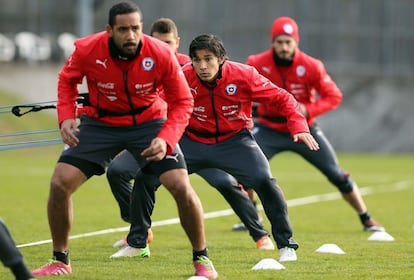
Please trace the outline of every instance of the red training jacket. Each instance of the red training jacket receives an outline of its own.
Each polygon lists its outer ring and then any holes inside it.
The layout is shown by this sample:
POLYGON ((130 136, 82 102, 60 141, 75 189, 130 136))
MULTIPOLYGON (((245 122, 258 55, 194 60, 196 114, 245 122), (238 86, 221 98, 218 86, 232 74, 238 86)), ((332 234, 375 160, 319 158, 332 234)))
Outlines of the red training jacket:
MULTIPOLYGON (((297 49, 294 56, 292 66, 277 66, 274 61, 273 56, 273 48, 261 53, 254 55, 248 56, 247 64, 254 66, 261 74, 265 76, 278 86, 283 88, 290 92, 295 98, 299 102, 305 105, 308 113, 307 119, 308 125, 312 125, 315 121, 316 117, 337 108, 342 100, 342 93, 335 83, 327 73, 323 64, 320 60, 314 58, 297 49)), ((258 121, 276 130, 285 131, 289 131, 286 122, 280 121, 271 121, 268 117, 280 117, 280 112, 267 103, 258 105, 258 121)))
POLYGON ((141 38, 142 48, 136 58, 127 62, 112 58, 109 52, 108 40, 110 36, 105 32, 100 32, 75 41, 75 50, 66 62, 59 74, 58 89, 58 120, 60 125, 63 120, 75 118, 76 100, 78 93, 77 85, 82 83, 83 78, 86 77, 90 102, 94 110, 104 110, 112 112, 128 112, 137 108, 149 107, 138 114, 129 114, 121 116, 106 115, 102 116, 93 113, 93 117, 106 124, 116 126, 131 126, 144 123, 156 119, 167 117, 167 107, 164 101, 159 97, 159 88, 164 88, 165 92, 172 93, 165 95, 165 99, 168 104, 168 118, 158 136, 166 141, 169 147, 167 153, 171 153, 186 127, 193 108, 193 100, 188 86, 176 57, 167 45, 149 36, 143 34, 141 38))
MULTIPOLYGON (((184 54, 176 52, 175 54, 178 61, 180 65, 181 66, 182 66, 190 62, 192 62, 191 61, 190 57, 184 54)), ((164 91, 161 86, 161 88, 159 88, 160 92, 160 97, 165 100, 164 91)))
POLYGON ((230 61, 225 61, 221 68, 221 78, 216 80, 216 86, 211 87, 202 82, 198 77, 191 64, 183 65, 183 70, 194 97, 194 109, 187 128, 185 134, 193 140, 208 144, 212 144, 223 141, 235 135, 244 129, 250 129, 253 125, 251 113, 252 107, 252 102, 265 102, 271 104, 284 116, 288 119, 288 124, 289 129, 292 134, 309 131, 306 121, 302 114, 298 110, 298 105, 293 96, 283 89, 276 86, 263 76, 259 74, 255 68, 247 65, 230 61))
POLYGON ((191 62, 191 60, 189 56, 181 53, 179 53, 177 51, 176 56, 178 61, 181 66, 182 66, 190 62, 191 62))

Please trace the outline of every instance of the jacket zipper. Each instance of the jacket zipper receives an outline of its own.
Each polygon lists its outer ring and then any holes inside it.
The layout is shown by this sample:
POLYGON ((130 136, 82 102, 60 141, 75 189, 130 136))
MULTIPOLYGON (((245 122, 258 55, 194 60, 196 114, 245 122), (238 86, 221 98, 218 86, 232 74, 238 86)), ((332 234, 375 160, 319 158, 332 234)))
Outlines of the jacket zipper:
POLYGON ((211 101, 213 112, 214 117, 216 125, 216 130, 215 135, 216 143, 220 142, 219 141, 219 126, 217 114, 215 107, 214 96, 214 89, 212 89, 210 88, 209 90, 211 101))
MULTIPOLYGON (((126 72, 123 72, 123 76, 124 82, 125 92, 132 112, 134 109, 134 108, 131 96, 128 89, 128 71, 124 71, 126 72)), ((136 125, 136 121, 135 116, 134 114, 131 114, 132 121, 134 126, 136 125)))

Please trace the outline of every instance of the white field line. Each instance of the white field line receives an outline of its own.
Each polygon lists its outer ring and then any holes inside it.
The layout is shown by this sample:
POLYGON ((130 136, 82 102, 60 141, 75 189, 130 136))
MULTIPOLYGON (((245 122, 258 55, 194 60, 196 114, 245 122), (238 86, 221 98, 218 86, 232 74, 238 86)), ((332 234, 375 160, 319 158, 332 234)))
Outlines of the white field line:
MULTIPOLYGON (((412 180, 408 180, 373 187, 369 186, 360 188, 361 196, 384 192, 391 192, 404 190, 413 185, 414 181, 412 180)), ((339 192, 325 193, 327 194, 315 195, 293 199, 287 201, 288 207, 307 205, 320 202, 341 199, 342 197, 339 192)), ((93 236, 101 235, 118 232, 124 232, 129 231, 129 226, 116 228, 108 229, 76 235, 70 236, 69 239, 76 239, 93 236)), ((231 208, 223 210, 205 213, 203 218, 208 219, 232 215, 235 214, 231 208)), ((157 221, 152 222, 152 227, 179 224, 180 222, 178 217, 165 220, 157 221)), ((27 247, 51 243, 51 239, 18 245, 16 247, 27 247)), ((259 206, 260 210, 262 210, 262 206, 259 206)))

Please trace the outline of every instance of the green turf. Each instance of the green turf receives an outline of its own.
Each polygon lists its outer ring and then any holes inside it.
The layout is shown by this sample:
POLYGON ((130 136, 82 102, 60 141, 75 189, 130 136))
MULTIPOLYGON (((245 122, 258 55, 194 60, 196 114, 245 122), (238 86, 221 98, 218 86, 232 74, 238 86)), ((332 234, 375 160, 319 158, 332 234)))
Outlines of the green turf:
MULTIPOLYGON (((297 262, 285 263, 286 270, 251 271, 252 267, 263 258, 279 259, 277 251, 258 251, 246 232, 231 232, 230 227, 239 220, 235 215, 206 219, 206 230, 210 255, 220 275, 220 279, 411 279, 414 271, 413 257, 414 253, 414 205, 411 200, 414 196, 413 155, 340 154, 339 159, 343 167, 352 174, 362 190, 369 192, 364 197, 372 215, 386 226, 388 232, 396 239, 392 242, 367 241, 370 233, 363 232, 357 216, 343 200, 339 199, 289 206, 289 212, 294 231, 294 237, 300 244, 297 262), (335 243, 347 253, 343 255, 315 253, 316 248, 326 243, 335 243)), ((154 241, 151 246, 151 257, 146 259, 108 259, 116 250, 110 246, 126 232, 105 234, 71 240, 70 245, 73 274, 64 278, 73 279, 186 279, 192 275, 191 249, 183 231, 179 225, 153 227, 154 241)), ((49 179, 62 145, 0 152, 0 215, 7 224, 18 245, 50 239, 46 215, 46 205, 49 179)), ((104 176, 91 178, 74 196, 74 222, 71 234, 75 235, 128 226, 119 218, 119 211, 104 176)), ((338 192, 314 168, 294 154, 285 153, 271 161, 272 170, 282 187, 289 202, 304 197, 338 192)), ((202 201, 206 213, 230 208, 223 198, 200 178, 192 175, 191 180, 202 201)), ((29 267, 33 269, 43 265, 51 255, 51 243, 20 248, 29 267)), ((176 217, 175 202, 162 187, 157 193, 157 202, 152 220, 157 221, 176 217)), ((36 115, 24 120, 28 123, 54 125, 54 117, 36 115)), ((0 266, 0 279, 13 279, 9 271, 0 266)), ((265 218, 265 228, 271 229, 265 218)), ((14 128, 21 129, 18 121, 14 128)), ((42 279, 54 279, 54 277, 46 277, 42 279)), ((1 126, 0 133, 5 133, 1 126)))

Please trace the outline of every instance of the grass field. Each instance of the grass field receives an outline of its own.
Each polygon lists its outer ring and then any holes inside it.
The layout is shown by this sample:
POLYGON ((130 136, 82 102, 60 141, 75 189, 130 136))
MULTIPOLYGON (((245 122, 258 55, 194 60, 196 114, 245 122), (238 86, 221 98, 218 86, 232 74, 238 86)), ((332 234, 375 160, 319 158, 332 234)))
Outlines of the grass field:
MULTIPOLYGON (((357 216, 347 204, 339 198, 336 190, 311 166, 294 154, 286 153, 273 159, 270 165, 284 191, 289 204, 289 212, 294 232, 294 237, 300 244, 297 262, 285 263, 286 270, 272 270, 254 271, 250 269, 261 259, 268 258, 278 259, 278 251, 258 251, 246 232, 231 232, 230 227, 239 220, 235 215, 227 212, 205 220, 210 255, 220 275, 220 279, 413 279, 414 275, 414 205, 412 201, 414 196, 414 155, 338 154, 341 165, 351 173, 363 192, 371 214, 387 228, 387 232, 395 238, 393 242, 367 241, 371 233, 363 232, 357 216), (343 255, 315 253, 316 249, 327 242, 336 244, 347 253, 343 255), (324 194, 335 194, 326 200, 324 194)), ((162 187, 157 193, 157 202, 153 217, 158 226, 153 226, 154 240, 151 246, 151 257, 146 259, 108 259, 116 251, 111 245, 126 233, 121 230, 127 226, 120 218, 118 209, 105 178, 105 176, 91 178, 74 196, 74 222, 71 233, 80 237, 70 241, 73 274, 63 278, 72 279, 186 279, 192 275, 191 249, 182 229, 178 224, 162 225, 160 221, 177 217, 175 202, 162 187), (100 230, 109 230, 99 234, 100 230)), ((17 244, 22 245, 50 239, 46 215, 46 206, 49 179, 62 145, 6 151, 0 151, 0 215, 8 226, 17 244)), ((197 176, 192 175, 191 180, 202 201, 206 213, 230 209, 219 193, 197 176)), ((0 114, 0 134, 14 129, 49 128, 54 125, 54 120, 44 113, 16 121, 0 114)), ((51 255, 51 243, 19 247, 28 266, 33 269, 43 265, 51 255)), ((9 271, 0 266, 0 279, 13 279, 9 271)), ((265 218, 265 227, 270 230, 269 224, 265 218)), ((54 277, 46 277, 42 279, 54 279, 54 277)))

